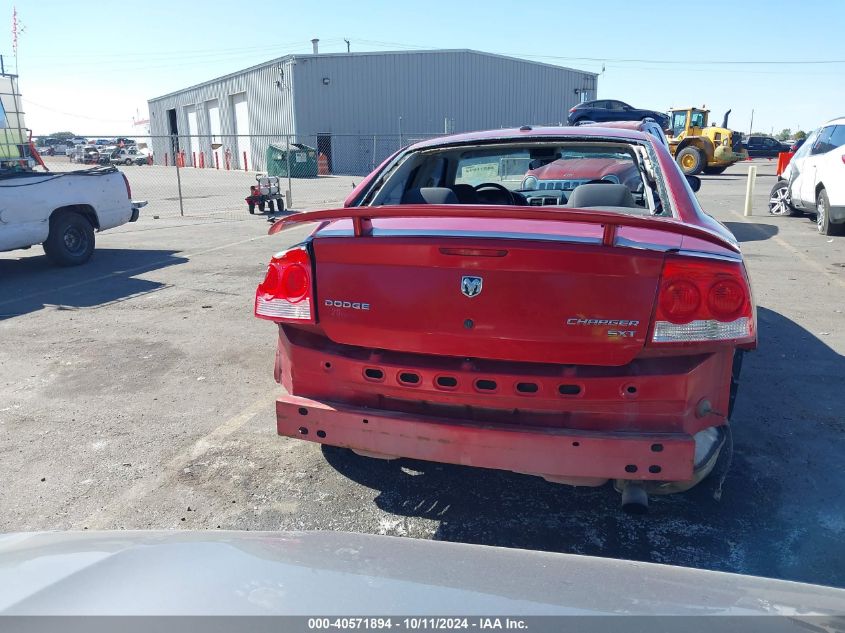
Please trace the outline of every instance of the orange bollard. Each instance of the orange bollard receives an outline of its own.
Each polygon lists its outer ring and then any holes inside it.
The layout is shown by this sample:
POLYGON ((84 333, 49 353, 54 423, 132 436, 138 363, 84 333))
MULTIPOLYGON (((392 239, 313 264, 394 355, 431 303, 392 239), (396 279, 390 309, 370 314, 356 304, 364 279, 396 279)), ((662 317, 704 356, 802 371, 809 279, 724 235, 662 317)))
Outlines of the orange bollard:
POLYGON ((204 152, 200 152, 200 165, 199 163, 200 168, 204 168, 205 166, 204 156, 204 152))
POLYGON ((318 175, 329 175, 329 167, 328 160, 326 155, 322 153, 318 154, 318 175))
POLYGON ((244 171, 248 171, 247 155, 245 151, 243 153, 244 167, 244 171))
POLYGON ((196 152, 192 152, 192 162, 191 166, 194 167, 198 166, 197 165, 196 156, 196 152))

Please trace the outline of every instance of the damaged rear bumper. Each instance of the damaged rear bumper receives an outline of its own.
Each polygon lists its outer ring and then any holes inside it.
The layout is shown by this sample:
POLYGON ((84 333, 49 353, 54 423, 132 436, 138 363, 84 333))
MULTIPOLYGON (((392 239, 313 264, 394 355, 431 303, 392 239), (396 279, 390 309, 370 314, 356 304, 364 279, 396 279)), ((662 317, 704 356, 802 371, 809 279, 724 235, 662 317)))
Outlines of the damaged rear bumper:
POLYGON ((504 470, 540 476, 548 480, 575 485, 600 486, 608 480, 629 480, 659 482, 690 482, 690 486, 703 477, 695 467, 696 440, 687 433, 643 433, 582 431, 556 428, 474 423, 331 403, 287 395, 277 399, 277 430, 280 435, 348 448, 366 455, 387 458, 403 457, 452 464, 504 470))

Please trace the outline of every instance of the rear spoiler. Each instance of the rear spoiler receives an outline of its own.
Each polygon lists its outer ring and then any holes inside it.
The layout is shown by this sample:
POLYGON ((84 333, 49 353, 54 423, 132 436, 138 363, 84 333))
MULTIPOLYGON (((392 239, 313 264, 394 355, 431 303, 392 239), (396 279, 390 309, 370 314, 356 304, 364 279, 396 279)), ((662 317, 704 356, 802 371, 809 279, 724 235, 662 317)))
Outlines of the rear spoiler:
POLYGON ((275 234, 292 226, 306 223, 319 222, 326 224, 332 221, 347 219, 352 221, 354 235, 358 237, 372 235, 372 220, 386 218, 475 218, 533 220, 596 224, 603 226, 602 245, 614 246, 618 227, 629 227, 661 230, 710 242, 736 252, 740 252, 738 245, 709 229, 682 223, 677 220, 652 216, 648 217, 631 216, 604 211, 590 211, 575 209, 556 209, 525 207, 508 207, 504 213, 502 207, 455 205, 432 205, 426 204, 343 208, 339 209, 303 212, 280 219, 270 227, 268 234, 275 234))

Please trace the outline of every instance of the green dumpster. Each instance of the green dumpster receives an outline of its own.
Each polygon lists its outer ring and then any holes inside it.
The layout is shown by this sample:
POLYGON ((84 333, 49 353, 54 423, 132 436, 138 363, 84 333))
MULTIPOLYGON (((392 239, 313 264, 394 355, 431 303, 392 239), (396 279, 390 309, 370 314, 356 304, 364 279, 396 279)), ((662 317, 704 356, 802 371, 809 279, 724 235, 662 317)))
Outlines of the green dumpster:
POLYGON ((266 155, 267 175, 288 177, 288 164, 290 167, 291 177, 303 178, 318 177, 318 162, 316 149, 302 144, 290 143, 290 156, 288 157, 287 144, 269 144, 266 155))

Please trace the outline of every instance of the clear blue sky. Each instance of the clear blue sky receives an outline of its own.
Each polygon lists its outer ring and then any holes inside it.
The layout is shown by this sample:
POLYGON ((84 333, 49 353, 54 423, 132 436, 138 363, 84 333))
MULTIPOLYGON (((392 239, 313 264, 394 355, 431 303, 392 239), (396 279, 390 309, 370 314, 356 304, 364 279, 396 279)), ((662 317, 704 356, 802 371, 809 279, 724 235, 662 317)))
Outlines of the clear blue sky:
MULTIPOLYGON (((125 2, 78 0, 0 0, 3 23, 10 24, 14 4, 25 30, 19 37, 19 70, 28 126, 38 134, 68 129, 84 135, 130 134, 136 110, 145 119, 147 99, 289 53, 310 53, 312 36, 321 38, 321 53, 347 50, 343 38, 350 39, 353 51, 425 48, 469 48, 601 72, 597 87, 601 98, 618 98, 637 106, 663 110, 674 105, 707 105, 719 119, 726 108, 732 108, 731 127, 747 132, 753 107, 755 131, 808 128, 845 113, 845 0, 787 2, 754 0, 670 2, 515 0, 392 2, 336 0, 287 1, 153 0, 125 2), (781 63, 837 61, 833 63, 781 63)), ((12 46, 10 25, 0 35, 0 49, 10 66, 12 46)))

